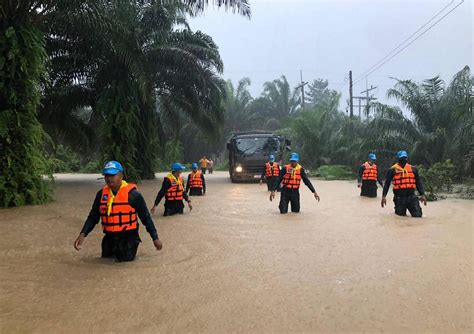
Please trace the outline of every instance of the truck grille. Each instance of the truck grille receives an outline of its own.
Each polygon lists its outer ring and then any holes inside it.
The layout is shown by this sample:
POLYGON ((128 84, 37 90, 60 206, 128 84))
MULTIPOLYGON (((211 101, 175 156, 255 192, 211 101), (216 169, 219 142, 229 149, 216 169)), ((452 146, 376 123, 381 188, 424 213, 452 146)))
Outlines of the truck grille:
POLYGON ((261 166, 242 166, 243 170, 244 173, 255 174, 261 174, 263 171, 263 167, 261 166))

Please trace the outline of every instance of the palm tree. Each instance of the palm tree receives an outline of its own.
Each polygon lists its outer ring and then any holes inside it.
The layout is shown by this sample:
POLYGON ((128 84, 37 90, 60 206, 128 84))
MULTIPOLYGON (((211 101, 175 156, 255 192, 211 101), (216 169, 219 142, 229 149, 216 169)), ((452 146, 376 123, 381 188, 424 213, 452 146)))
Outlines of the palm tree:
POLYGON ((235 89, 231 81, 227 81, 226 91, 227 95, 225 103, 225 127, 224 132, 226 136, 231 135, 229 133, 253 129, 257 120, 257 115, 250 109, 253 99, 248 89, 251 83, 250 78, 243 78, 238 82, 237 89, 235 89))
POLYGON ((285 76, 283 74, 281 78, 265 83, 263 92, 258 102, 258 104, 262 114, 266 120, 265 123, 280 127, 283 120, 297 113, 301 107, 301 100, 299 90, 295 90, 292 92, 289 84, 285 76))
MULTIPOLYGON (((469 84, 473 84, 469 69, 466 65, 454 78, 450 85, 446 89, 443 81, 438 76, 418 84, 410 80, 397 80, 395 87, 387 92, 388 97, 393 97, 403 104, 411 114, 415 136, 410 139, 413 144, 413 154, 420 162, 429 165, 439 161, 443 161, 449 158, 454 161, 467 158, 466 147, 460 157, 455 155, 456 148, 460 146, 460 142, 467 140, 467 133, 472 130, 472 116, 467 118, 468 103, 467 103, 470 92, 469 84), (467 129, 465 124, 469 124, 467 129)), ((401 127, 406 127, 407 122, 403 121, 401 127)), ((465 161, 470 165, 471 160, 465 161)))

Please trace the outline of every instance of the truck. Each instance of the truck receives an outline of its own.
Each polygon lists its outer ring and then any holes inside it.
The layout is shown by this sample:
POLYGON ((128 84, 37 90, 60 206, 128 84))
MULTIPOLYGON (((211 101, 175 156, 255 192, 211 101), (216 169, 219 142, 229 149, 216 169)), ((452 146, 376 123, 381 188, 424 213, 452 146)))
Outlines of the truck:
POLYGON ((269 132, 259 131, 246 132, 234 133, 229 140, 227 144, 227 148, 229 152, 229 172, 232 183, 243 182, 257 182, 260 180, 265 164, 268 160, 269 155, 272 154, 275 156, 275 161, 281 161, 283 157, 283 153, 285 149, 290 150, 291 142, 283 136, 269 132))

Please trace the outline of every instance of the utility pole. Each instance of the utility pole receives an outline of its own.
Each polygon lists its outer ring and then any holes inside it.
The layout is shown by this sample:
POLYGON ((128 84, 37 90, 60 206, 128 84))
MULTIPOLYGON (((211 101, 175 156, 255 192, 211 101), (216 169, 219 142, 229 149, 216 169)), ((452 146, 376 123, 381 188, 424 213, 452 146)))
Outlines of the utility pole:
POLYGON ((350 98, 349 96, 350 104, 350 118, 354 117, 353 116, 353 86, 352 75, 352 71, 349 71, 349 92, 350 98))
POLYGON ((296 87, 296 89, 297 89, 301 88, 302 94, 302 108, 304 111, 305 105, 304 88, 304 86, 308 84, 308 82, 303 82, 302 71, 301 69, 300 72, 300 78, 301 82, 299 86, 296 87))
MULTIPOLYGON (((371 87, 366 89, 367 90, 362 91, 361 94, 366 93, 366 117, 368 120, 369 116, 370 106, 370 101, 375 99, 376 98, 369 97, 369 92, 377 88, 378 87, 373 87, 371 84, 371 87)), ((366 88, 368 86, 367 82, 366 84, 366 88)))

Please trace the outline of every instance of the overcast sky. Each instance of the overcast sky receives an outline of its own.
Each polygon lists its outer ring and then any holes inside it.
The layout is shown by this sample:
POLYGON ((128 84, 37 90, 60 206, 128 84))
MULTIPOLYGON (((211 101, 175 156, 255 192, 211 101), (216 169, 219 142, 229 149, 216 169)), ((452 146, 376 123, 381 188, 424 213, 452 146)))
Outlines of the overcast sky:
MULTIPOLYGON (((452 0, 397 0, 393 1, 383 0, 372 1, 352 0, 250 0, 252 11, 251 19, 210 7, 201 17, 191 19, 191 28, 210 34, 219 46, 225 69, 224 78, 236 82, 244 76, 252 79, 251 93, 256 97, 261 93, 263 83, 284 74, 294 88, 300 80, 300 69, 303 70, 303 81, 311 81, 316 78, 328 79, 332 88, 342 92, 343 96, 340 108, 345 110, 348 93, 348 73, 351 69, 355 80, 446 6, 452 0)), ((393 86, 392 77, 420 80, 439 75, 447 81, 465 65, 473 66, 473 0, 467 0, 454 11, 406 49, 368 77, 369 84, 379 87, 372 92, 380 101, 387 102, 385 95, 387 89, 393 86)), ((365 78, 353 86, 355 97, 365 88, 366 82, 365 78)), ((446 12, 462 1, 455 0, 446 12)))

